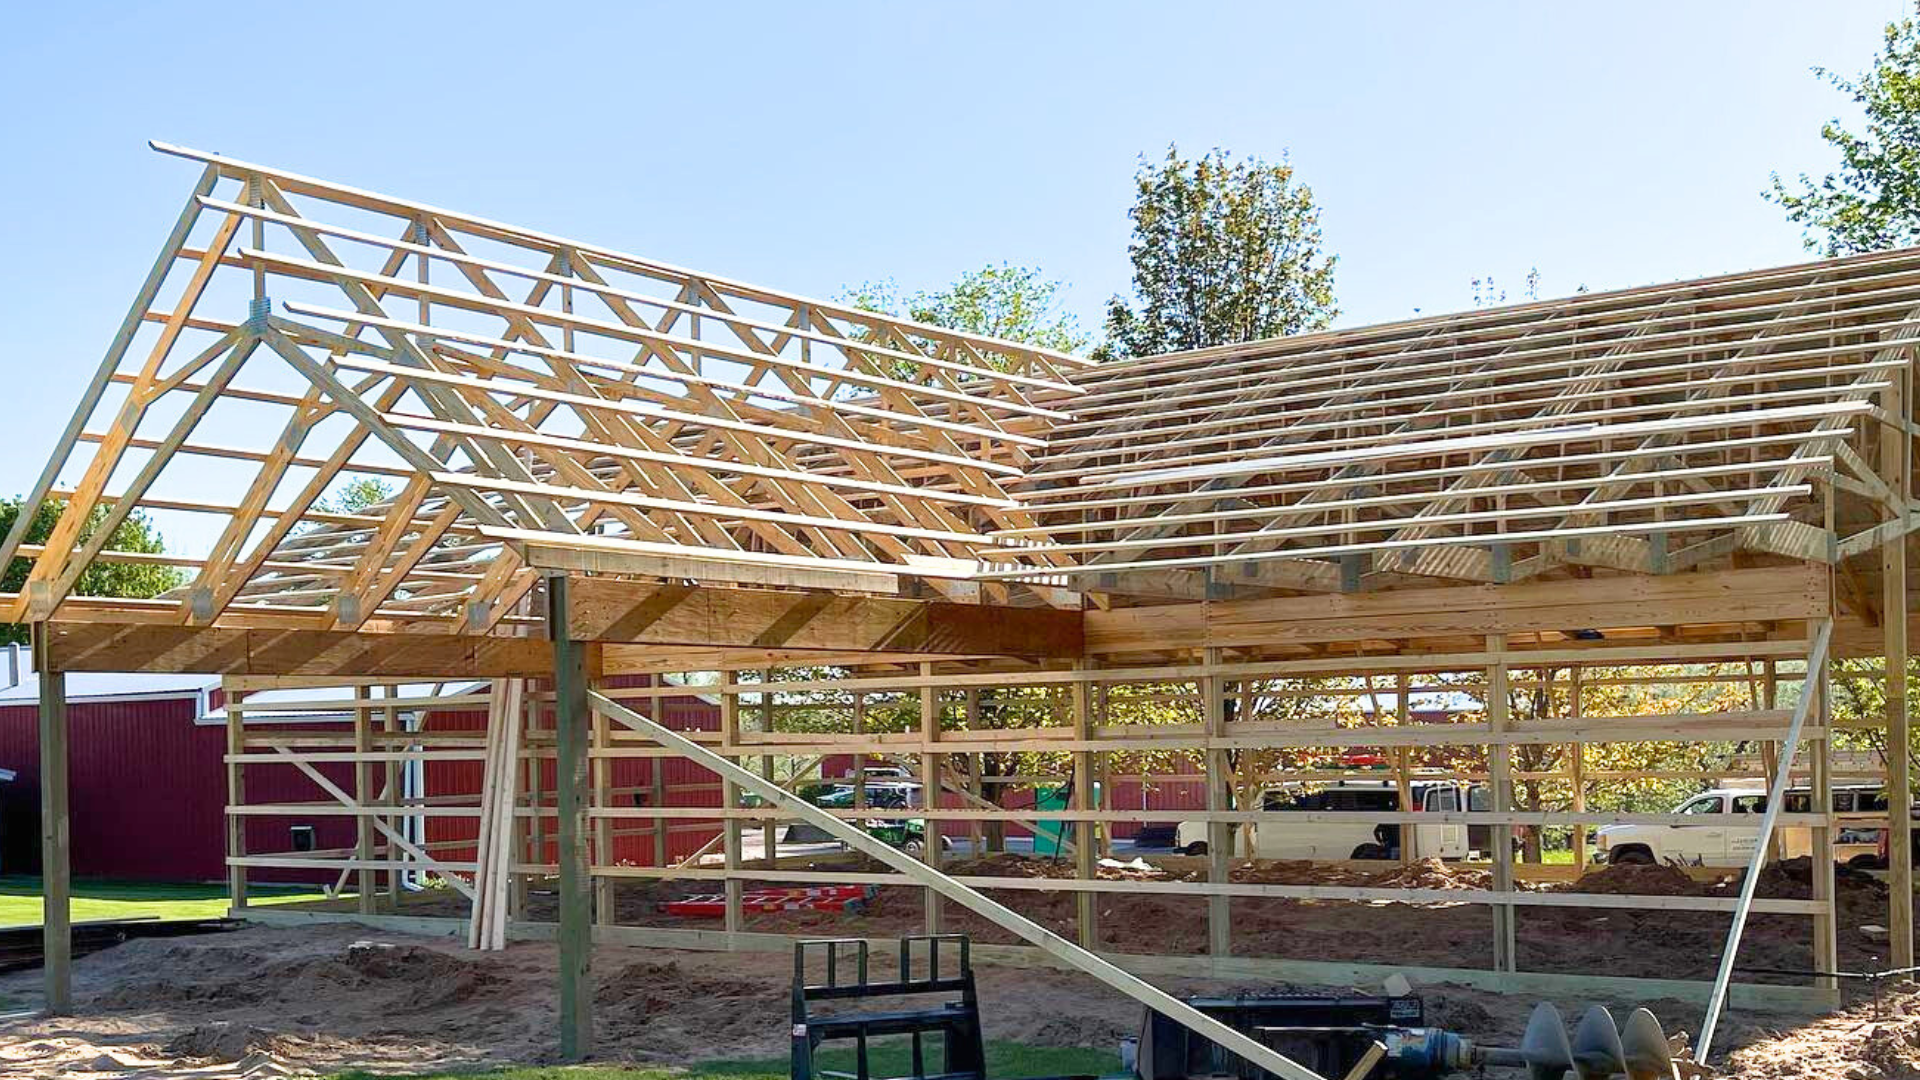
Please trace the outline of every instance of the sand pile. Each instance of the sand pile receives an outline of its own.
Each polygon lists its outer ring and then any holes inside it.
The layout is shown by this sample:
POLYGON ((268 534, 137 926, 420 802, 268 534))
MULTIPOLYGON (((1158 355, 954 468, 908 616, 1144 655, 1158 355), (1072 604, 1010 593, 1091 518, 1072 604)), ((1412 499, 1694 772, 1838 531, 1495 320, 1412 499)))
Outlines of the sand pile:
POLYGON ((1718 1075, 1763 1080, 1868 1080, 1920 1078, 1920 990, 1909 989, 1887 995, 1878 1011, 1869 1003, 1788 1030, 1769 1032, 1730 1055, 1718 1075))
POLYGON ((92 1007, 108 1010, 132 1010, 191 1003, 207 1007, 283 1003, 304 1007, 348 992, 391 1013, 416 1012, 465 1001, 487 992, 500 979, 482 965, 421 946, 356 942, 331 955, 278 959, 258 957, 246 949, 201 947, 183 943, 132 954, 139 958, 134 976, 92 999, 92 1007))
POLYGON ((1375 875, 1370 883, 1372 887, 1393 888, 1454 890, 1483 890, 1492 888, 1491 871, 1457 867, 1438 858, 1430 857, 1375 875))

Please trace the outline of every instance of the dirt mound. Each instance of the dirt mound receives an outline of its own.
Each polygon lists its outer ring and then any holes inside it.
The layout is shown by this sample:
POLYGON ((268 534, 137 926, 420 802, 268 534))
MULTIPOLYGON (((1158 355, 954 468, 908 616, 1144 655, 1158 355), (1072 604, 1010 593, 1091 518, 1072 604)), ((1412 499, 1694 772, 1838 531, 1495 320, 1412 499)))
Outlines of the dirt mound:
POLYGON ((1369 884, 1374 887, 1393 888, 1458 890, 1492 888, 1492 876, 1490 871, 1455 867, 1438 858, 1431 857, 1375 875, 1369 884))
POLYGON ((299 1048, 296 1040, 249 1024, 215 1021, 198 1025, 174 1037, 162 1046, 161 1051, 169 1057, 203 1059, 225 1062, 237 1062, 251 1054, 260 1053, 280 1057, 296 1052, 299 1048))
POLYGON ((1585 874, 1565 887, 1564 891, 1583 894, 1695 896, 1707 894, 1707 888, 1678 867, 1654 864, 1615 864, 1585 874))
POLYGON ((616 1036, 629 1036, 644 1030, 656 1037, 676 1031, 707 1032, 713 1038, 761 1035, 768 1026, 764 1016, 785 997, 779 987, 736 978, 703 974, 683 968, 679 962, 634 962, 600 978, 594 996, 597 1021, 616 1036))
POLYGON ((250 951, 177 945, 160 953, 160 963, 143 965, 147 978, 134 978, 99 995, 92 1004, 103 1009, 136 1009, 184 1003, 212 1006, 253 1005, 280 1002, 302 1006, 344 991, 379 998, 382 1008, 394 1012, 416 1012, 469 1000, 498 983, 500 977, 482 965, 422 946, 356 942, 333 955, 264 961, 250 951))
POLYGON ((1423 996, 1425 1007, 1425 1021, 1427 1025, 1472 1035, 1484 1036, 1495 1032, 1498 1026, 1495 1017, 1484 1005, 1470 997, 1429 992, 1423 996))
POLYGON ((1920 991, 1911 990, 1888 997, 1877 1012, 1871 1003, 1790 1030, 1768 1034, 1731 1054, 1720 1075, 1761 1080, 1829 1080, 1834 1077, 1867 1080, 1920 1078, 1920 991))

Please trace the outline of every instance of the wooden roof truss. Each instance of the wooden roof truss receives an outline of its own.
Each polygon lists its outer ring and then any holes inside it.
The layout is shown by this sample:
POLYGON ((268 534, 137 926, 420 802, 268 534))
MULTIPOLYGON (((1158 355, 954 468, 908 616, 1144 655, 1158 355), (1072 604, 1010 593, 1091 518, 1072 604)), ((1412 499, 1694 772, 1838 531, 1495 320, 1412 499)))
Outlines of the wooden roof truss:
POLYGON ((534 616, 520 604, 546 572, 928 596, 1001 605, 1111 606, 1236 594, 1353 591, 1415 583, 1506 582, 1594 568, 1658 574, 1747 554, 1831 563, 1908 529, 1912 510, 1882 476, 1881 425, 1913 435, 1903 390, 1920 321, 1920 251, 1907 251, 1108 364, 890 318, 215 155, 162 146, 205 170, 31 496, 73 508, 41 546, 16 527, 0 555, 33 560, 26 587, 0 599, 11 622, 63 618, 202 626, 487 631, 534 616), (223 520, 204 558, 106 551, 111 525, 134 509, 223 520), (78 576, 97 560, 180 565, 188 583, 152 602, 76 598, 78 576), (325 495, 356 475, 384 479, 395 496, 351 513, 321 508, 325 495))

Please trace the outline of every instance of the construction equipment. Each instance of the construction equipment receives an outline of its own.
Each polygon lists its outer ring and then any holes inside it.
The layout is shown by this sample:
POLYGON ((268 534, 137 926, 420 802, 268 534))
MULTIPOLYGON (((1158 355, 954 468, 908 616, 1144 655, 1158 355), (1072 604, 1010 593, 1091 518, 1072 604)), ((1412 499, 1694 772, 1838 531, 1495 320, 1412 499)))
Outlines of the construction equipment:
MULTIPOLYGON (((1187 1003, 1326 1077, 1338 1080, 1431 1080, 1498 1067, 1523 1070, 1530 1080, 1560 1080, 1570 1074, 1581 1080, 1625 1077, 1629 1080, 1672 1080, 1672 1056, 1658 1020, 1646 1009, 1636 1009, 1622 1030, 1603 1006, 1589 1008, 1570 1039, 1558 1009, 1544 1001, 1535 1008, 1519 1047, 1485 1047, 1458 1033, 1423 1026, 1424 1006, 1416 996, 1334 996, 1281 994, 1187 999, 1187 1003)), ((1272 1080, 1272 1076, 1155 1012, 1147 1012, 1133 1066, 1137 1080, 1196 1080, 1231 1076, 1240 1080, 1272 1080)))
POLYGON ((875 1037, 905 1035, 911 1038, 912 1077, 945 1080, 985 1080, 985 1055, 968 939, 965 935, 931 935, 900 938, 897 978, 879 982, 870 977, 869 942, 862 939, 827 939, 796 942, 792 991, 791 1080, 816 1080, 815 1054, 824 1042, 853 1040, 855 1047, 854 1080, 871 1080, 869 1042, 875 1037), (954 995, 929 1007, 820 1014, 813 1007, 819 1003, 926 996, 934 994, 954 995), (932 1074, 926 1071, 924 1036, 938 1033, 942 1066, 932 1074), (825 983, 808 982, 808 959, 817 952, 824 960, 825 983), (951 957, 957 949, 957 966, 942 974, 941 951, 944 943, 951 957), (925 974, 916 976, 914 963, 917 945, 924 945, 925 974), (843 979, 842 954, 852 951, 852 979, 843 979))

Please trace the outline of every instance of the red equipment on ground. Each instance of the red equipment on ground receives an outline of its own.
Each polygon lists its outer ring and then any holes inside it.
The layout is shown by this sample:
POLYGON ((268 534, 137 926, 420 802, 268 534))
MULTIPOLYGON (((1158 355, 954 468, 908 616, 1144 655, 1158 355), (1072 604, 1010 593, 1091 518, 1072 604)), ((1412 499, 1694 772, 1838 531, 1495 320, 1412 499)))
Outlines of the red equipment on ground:
MULTIPOLYGON (((741 901, 743 912, 771 912, 801 910, 854 913, 863 912, 876 892, 873 886, 846 885, 756 889, 743 894, 741 901)), ((665 914, 696 917, 725 917, 726 899, 724 894, 703 894, 661 903, 660 910, 665 914)))

